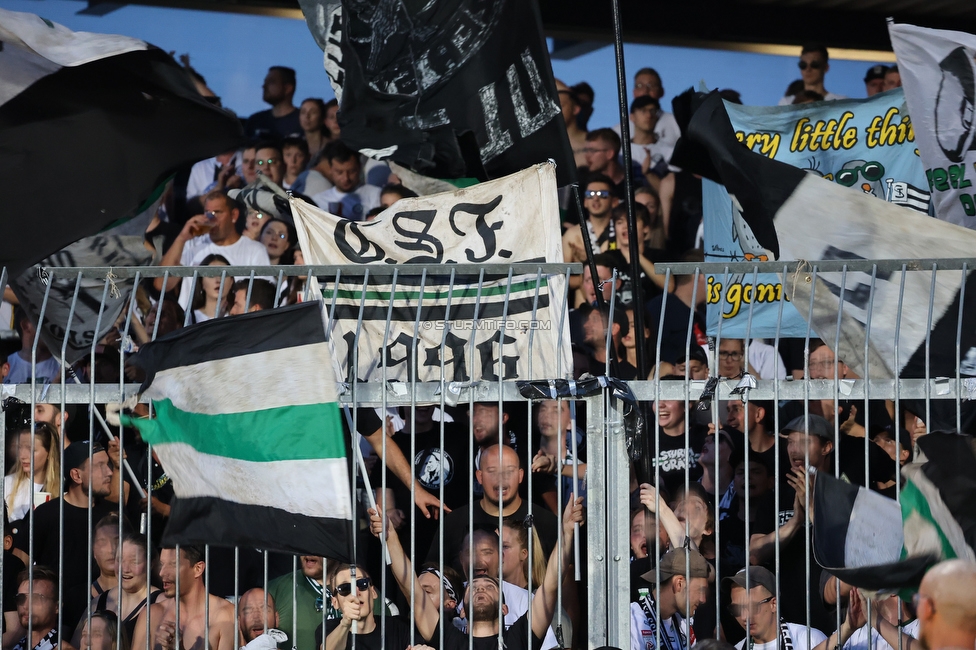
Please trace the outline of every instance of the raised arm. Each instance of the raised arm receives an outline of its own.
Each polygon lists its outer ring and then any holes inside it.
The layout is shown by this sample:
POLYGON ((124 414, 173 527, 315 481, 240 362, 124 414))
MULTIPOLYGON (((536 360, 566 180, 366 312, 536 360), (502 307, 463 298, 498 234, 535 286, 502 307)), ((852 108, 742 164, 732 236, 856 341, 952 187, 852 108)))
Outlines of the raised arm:
POLYGON ((583 523, 583 499, 579 497, 571 500, 567 505, 564 511, 562 523, 563 527, 562 546, 554 548, 547 565, 543 583, 536 591, 532 600, 532 632, 537 639, 544 639, 554 616, 557 599, 557 588, 562 579, 559 569, 560 561, 560 555, 563 572, 567 571, 571 565, 572 551, 575 523, 583 523))
MULTIPOLYGON (((648 511, 657 516, 660 523, 664 528, 668 535, 672 548, 679 548, 683 547, 685 536, 685 529, 671 509, 664 501, 660 501, 660 508, 658 513, 657 492, 651 484, 641 484, 640 501, 646 507, 648 511)), ((690 545, 695 546, 694 540, 690 545)))
POLYGON ((370 529, 373 535, 381 539, 386 533, 387 548, 391 562, 390 568, 403 594, 409 599, 412 584, 414 595, 414 601, 411 608, 414 613, 415 623, 418 630, 426 641, 431 640, 439 622, 440 613, 426 594, 416 576, 411 561, 407 556, 399 540, 397 533, 389 526, 384 526, 383 519, 374 508, 369 508, 368 512, 370 519, 370 529))

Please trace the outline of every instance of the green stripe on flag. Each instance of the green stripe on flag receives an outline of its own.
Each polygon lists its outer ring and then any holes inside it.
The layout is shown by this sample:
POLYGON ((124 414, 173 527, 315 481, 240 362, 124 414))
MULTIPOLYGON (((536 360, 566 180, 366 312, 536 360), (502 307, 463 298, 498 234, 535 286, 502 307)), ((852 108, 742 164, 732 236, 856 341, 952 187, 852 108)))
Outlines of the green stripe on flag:
MULTIPOLYGON (((360 299, 390 301, 390 290, 367 289, 364 293, 361 288, 357 289, 342 289, 336 290, 323 288, 321 292, 324 299, 331 299, 335 293, 338 298, 361 300, 360 299)), ((482 287, 480 294, 481 299, 497 296, 503 296, 507 293, 514 294, 526 291, 535 292, 537 284, 536 279, 511 284, 510 288, 504 284, 493 287, 482 287)), ((464 298, 479 298, 479 292, 476 285, 466 288, 456 288, 451 292, 447 288, 440 290, 424 290, 423 301, 435 300, 446 300, 449 294, 453 300, 464 298)), ((421 298, 419 290, 396 290, 394 300, 417 300, 421 298)), ((538 285, 540 293, 549 286, 547 277, 543 275, 539 280, 538 285)))
MULTIPOLYGON (((957 557, 951 543, 945 534, 941 526, 932 513, 928 500, 912 480, 906 480, 900 494, 900 500, 903 522, 907 522, 911 519, 920 519, 922 523, 929 527, 937 534, 943 559, 952 559, 957 557)), ((908 557, 907 549, 902 548, 902 559, 908 557)))
POLYGON ((185 443, 202 453, 254 462, 345 458, 344 433, 337 403, 329 403, 283 407, 242 413, 211 415, 190 413, 176 408, 169 399, 154 401, 155 419, 138 419, 133 421, 145 440, 154 446, 172 443, 185 443))

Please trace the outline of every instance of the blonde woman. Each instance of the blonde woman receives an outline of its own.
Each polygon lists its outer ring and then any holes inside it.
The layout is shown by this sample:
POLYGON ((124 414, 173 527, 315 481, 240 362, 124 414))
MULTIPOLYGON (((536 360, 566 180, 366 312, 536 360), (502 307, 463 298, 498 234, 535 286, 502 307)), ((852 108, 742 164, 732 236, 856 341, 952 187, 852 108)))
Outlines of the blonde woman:
POLYGON ((10 474, 4 477, 4 488, 8 517, 10 521, 16 521, 26 516, 33 506, 35 492, 46 492, 53 498, 61 496, 60 438, 56 430, 48 423, 38 422, 32 435, 29 427, 15 433, 18 443, 18 462, 10 474), (34 477, 30 477, 31 466, 32 444, 33 444, 34 477), (33 490, 29 487, 33 482, 33 490))
POLYGON ((545 576, 546 568, 546 558, 534 527, 532 531, 532 584, 530 588, 528 581, 529 575, 528 530, 520 522, 506 520, 503 525, 502 536, 502 560, 503 580, 524 589, 536 590, 545 576))

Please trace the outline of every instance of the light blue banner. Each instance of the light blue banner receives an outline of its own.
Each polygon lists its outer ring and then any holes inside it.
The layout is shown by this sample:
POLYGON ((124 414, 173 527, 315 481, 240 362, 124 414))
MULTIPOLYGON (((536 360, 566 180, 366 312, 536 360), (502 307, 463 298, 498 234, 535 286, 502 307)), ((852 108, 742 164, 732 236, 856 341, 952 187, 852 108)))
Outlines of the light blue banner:
MULTIPOLYGON (((754 151, 851 188, 924 213, 929 213, 930 196, 924 170, 919 158, 903 92, 900 88, 866 99, 811 103, 789 106, 759 107, 725 104, 738 139, 754 151)), ((752 304, 751 338, 771 338, 775 336, 780 300, 787 300, 778 275, 760 274, 754 288, 752 273, 744 275, 707 276, 707 333, 716 336, 721 313, 723 317, 722 337, 745 338, 752 304)), ((706 262, 766 261, 763 254, 748 245, 744 251, 735 226, 736 211, 733 200, 722 185, 703 180, 704 253, 706 262)), ((780 337, 804 337, 808 324, 795 307, 787 301, 783 308, 780 337)), ((840 259, 842 249, 839 245, 838 255, 829 259, 840 259)), ((784 249, 782 259, 792 259, 784 249)))

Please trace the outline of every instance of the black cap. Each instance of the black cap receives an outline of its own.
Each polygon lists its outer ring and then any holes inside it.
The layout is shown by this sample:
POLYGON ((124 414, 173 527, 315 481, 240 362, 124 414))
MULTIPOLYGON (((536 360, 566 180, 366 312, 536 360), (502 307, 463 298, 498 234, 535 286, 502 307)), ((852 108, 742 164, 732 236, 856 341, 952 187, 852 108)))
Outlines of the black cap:
POLYGON ((879 64, 869 68, 864 79, 865 84, 874 80, 883 79, 888 69, 886 66, 879 64))
POLYGON ((105 448, 96 442, 93 446, 88 440, 84 440, 71 443, 64 451, 63 472, 64 479, 66 484, 71 484, 70 471, 81 466, 88 460, 90 455, 105 451, 105 448))
POLYGON ((775 578, 774 574, 762 566, 754 565, 740 571, 733 576, 725 578, 724 581, 728 584, 746 588, 748 574, 748 587, 763 586, 772 596, 776 594, 775 578))

